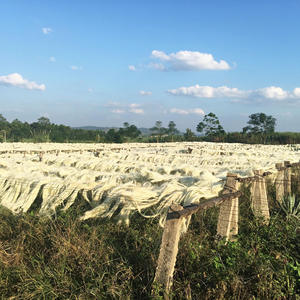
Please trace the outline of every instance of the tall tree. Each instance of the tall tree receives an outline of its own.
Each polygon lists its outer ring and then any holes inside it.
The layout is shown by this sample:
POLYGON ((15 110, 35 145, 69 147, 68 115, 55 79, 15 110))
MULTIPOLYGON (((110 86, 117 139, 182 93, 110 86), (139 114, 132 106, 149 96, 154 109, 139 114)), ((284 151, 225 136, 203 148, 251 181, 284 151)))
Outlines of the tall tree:
POLYGON ((31 130, 33 138, 37 141, 45 141, 49 142, 50 140, 50 135, 52 128, 51 123, 49 118, 43 116, 39 118, 38 121, 31 124, 31 130))
POLYGON ((184 134, 184 140, 187 141, 194 141, 196 137, 194 133, 193 133, 191 129, 187 128, 185 133, 184 134))
POLYGON ((222 127, 218 118, 214 113, 210 112, 210 113, 205 115, 202 122, 200 122, 197 126, 196 130, 201 133, 204 133, 205 136, 210 137, 219 136, 225 134, 223 127, 222 127))
POLYGON ((174 139, 174 135, 179 134, 179 130, 176 127, 176 125, 174 121, 170 121, 168 125, 167 132, 167 134, 171 135, 172 141, 172 143, 174 139))
POLYGON ((166 133, 167 131, 167 129, 163 127, 162 126, 162 122, 160 121, 156 121, 155 126, 149 129, 153 132, 153 135, 157 136, 157 142, 158 142, 162 135, 166 133))
POLYGON ((243 133, 262 134, 267 134, 275 132, 276 120, 273 116, 269 115, 269 116, 263 113, 250 114, 249 119, 247 123, 249 125, 243 128, 243 133))
POLYGON ((176 127, 176 125, 174 121, 170 121, 168 125, 167 132, 167 133, 171 135, 175 135, 179 133, 179 131, 176 127))
POLYGON ((3 123, 8 123, 8 122, 5 117, 1 114, 0 115, 0 124, 3 123))
POLYGON ((10 129, 9 125, 10 125, 8 121, 6 119, 1 113, 0 115, 0 139, 5 142, 6 142, 7 136, 9 135, 10 129))

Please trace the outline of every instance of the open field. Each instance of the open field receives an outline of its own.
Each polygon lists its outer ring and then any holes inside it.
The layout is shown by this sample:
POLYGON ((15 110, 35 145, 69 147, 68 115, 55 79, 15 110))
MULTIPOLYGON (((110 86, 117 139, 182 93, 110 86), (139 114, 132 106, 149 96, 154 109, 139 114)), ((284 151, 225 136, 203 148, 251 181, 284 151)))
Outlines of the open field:
MULTIPOLYGON (((200 211, 191 218, 189 229, 181 238, 175 271, 172 292, 174 299, 242 299, 297 299, 300 289, 299 274, 299 219, 284 212, 275 200, 274 180, 276 172, 275 163, 284 161, 299 162, 300 152, 297 146, 276 146, 200 143, 142 144, 16 144, 0 144, 0 296, 4 299, 94 299, 162 299, 160 287, 153 284, 165 220, 169 206, 173 203, 187 205, 218 195, 224 186, 227 172, 235 173, 242 177, 253 176, 253 170, 269 171, 274 174, 268 176, 268 198, 270 213, 269 226, 254 215, 250 206, 251 200, 249 187, 244 186, 239 206, 239 231, 234 241, 225 242, 216 240, 216 235, 219 211, 217 207, 200 211), (120 224, 106 218, 119 220, 120 224)), ((292 193, 299 193, 299 187, 292 185, 292 193)))
POLYGON ((149 216, 160 216, 162 222, 170 203, 190 204, 198 202, 200 198, 209 198, 215 196, 222 190, 227 172, 237 173, 241 176, 252 176, 254 169, 262 169, 266 171, 275 171, 275 163, 285 161, 298 162, 300 158, 300 149, 296 146, 276 146, 203 143, 138 144, 61 144, 45 143, 41 144, 19 143, 0 144, 0 204, 14 212, 26 212, 35 209, 41 214, 51 215, 58 209, 66 210, 79 200, 83 201, 86 205, 85 213, 80 218, 85 219, 93 217, 109 217, 116 216, 122 221, 128 223, 130 214, 134 211, 139 211, 142 215, 144 210, 151 207, 151 212, 149 216))

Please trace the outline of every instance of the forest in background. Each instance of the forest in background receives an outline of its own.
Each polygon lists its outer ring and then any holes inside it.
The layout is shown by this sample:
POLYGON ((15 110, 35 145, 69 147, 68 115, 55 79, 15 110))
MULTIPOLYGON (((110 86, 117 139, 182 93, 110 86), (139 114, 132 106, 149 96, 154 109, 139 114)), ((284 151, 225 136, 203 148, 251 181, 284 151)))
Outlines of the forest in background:
POLYGON ((203 120, 196 126, 196 134, 192 129, 188 128, 183 133, 177 129, 174 121, 170 121, 165 128, 161 121, 156 121, 153 127, 146 131, 146 133, 141 131, 136 125, 125 122, 121 128, 107 128, 107 130, 75 128, 61 124, 53 124, 48 117, 40 117, 36 122, 30 123, 21 121, 17 119, 10 122, 0 113, 0 142, 45 142, 72 143, 76 142, 95 143, 112 143, 135 142, 143 142, 147 143, 156 142, 206 141, 213 142, 238 143, 261 144, 300 144, 300 132, 275 132, 276 119, 263 113, 258 113, 250 115, 246 126, 241 131, 231 132, 226 132, 215 114, 209 113, 203 117, 203 120))

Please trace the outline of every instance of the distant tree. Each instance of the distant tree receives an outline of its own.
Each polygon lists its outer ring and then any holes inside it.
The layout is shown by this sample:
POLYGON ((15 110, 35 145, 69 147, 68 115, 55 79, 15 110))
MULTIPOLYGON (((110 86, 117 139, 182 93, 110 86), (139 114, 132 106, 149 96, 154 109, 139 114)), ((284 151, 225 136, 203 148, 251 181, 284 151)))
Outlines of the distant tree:
POLYGON ((38 121, 31 124, 31 132, 33 137, 35 141, 40 142, 45 141, 49 142, 50 140, 50 135, 52 128, 52 126, 49 118, 41 116, 38 120, 38 121))
POLYGON ((126 123, 123 123, 124 128, 120 128, 119 130, 119 134, 124 138, 126 139, 127 138, 134 139, 141 135, 141 131, 134 125, 130 125, 128 122, 124 122, 126 123))
POLYGON ((50 119, 46 117, 43 116, 38 119, 38 124, 40 124, 40 125, 45 127, 51 125, 50 119))
POLYGON ((107 142, 114 143, 122 143, 122 137, 119 131, 114 129, 109 129, 106 133, 105 135, 105 139, 107 142))
POLYGON ((176 125, 174 121, 170 121, 168 125, 167 132, 168 134, 173 135, 179 134, 179 131, 176 127, 176 125))
POLYGON ((6 119, 1 113, 0 116, 0 139, 5 142, 6 142, 6 140, 10 130, 9 125, 10 125, 8 121, 6 119))
POLYGON ((160 121, 156 121, 155 126, 151 128, 150 127, 150 131, 152 131, 154 136, 157 136, 157 142, 158 142, 162 135, 167 133, 167 129, 163 127, 162 126, 162 122, 160 121))
POLYGON ((130 125, 127 129, 127 136, 134 139, 135 138, 136 138, 141 135, 141 131, 134 125, 130 125))
POLYGON ((265 115, 267 114, 261 113, 254 113, 256 114, 251 114, 249 117, 249 121, 246 123, 250 125, 243 128, 243 133, 260 134, 267 134, 272 133, 275 131, 276 119, 270 115, 270 116, 265 115))
POLYGON ((184 134, 184 140, 187 141, 194 141, 196 137, 196 136, 192 131, 191 129, 187 128, 185 133, 184 134))
POLYGON ((8 123, 8 122, 5 117, 1 114, 0 115, 0 124, 3 123, 8 123))
POLYGON ((168 125, 167 131, 166 133, 171 136, 172 140, 172 143, 174 139, 174 135, 179 134, 179 130, 176 127, 176 125, 174 121, 170 121, 168 125))
POLYGON ((215 114, 210 112, 210 113, 204 116, 203 121, 198 124, 196 130, 201 133, 205 133, 203 134, 208 137, 213 137, 223 135, 225 134, 223 127, 222 127, 218 118, 215 114))

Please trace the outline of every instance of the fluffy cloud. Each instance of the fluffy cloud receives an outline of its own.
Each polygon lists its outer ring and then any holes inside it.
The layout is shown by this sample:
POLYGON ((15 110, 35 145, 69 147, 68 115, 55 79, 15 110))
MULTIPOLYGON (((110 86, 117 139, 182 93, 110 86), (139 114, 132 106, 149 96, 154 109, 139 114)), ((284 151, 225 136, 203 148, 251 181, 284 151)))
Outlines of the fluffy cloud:
POLYGON ((300 98, 300 88, 295 88, 293 91, 294 96, 298 98, 300 98))
POLYGON ((130 111, 129 112, 136 114, 144 114, 144 110, 140 108, 132 108, 128 110, 130 111))
POLYGON ((82 70, 83 68, 80 66, 73 65, 69 67, 71 68, 70 69, 74 71, 82 70))
POLYGON ((110 111, 113 113, 120 114, 126 113, 143 114, 145 113, 140 104, 135 103, 127 104, 123 104, 116 102, 111 102, 105 105, 107 107, 111 107, 114 108, 110 111))
POLYGON ((203 115, 205 114, 203 110, 200 108, 189 109, 185 110, 186 109, 171 108, 170 111, 170 113, 178 114, 183 115, 195 114, 198 115, 203 115))
POLYGON ((149 65, 155 68, 161 70, 173 70, 177 71, 186 70, 226 70, 231 69, 229 65, 226 61, 222 60, 218 61, 215 60, 212 54, 197 52, 199 51, 181 51, 174 53, 167 54, 162 51, 154 50, 152 52, 152 57, 161 61, 161 63, 153 63, 149 65))
POLYGON ((187 96, 199 98, 219 98, 242 99, 265 99, 277 101, 291 99, 300 99, 300 88, 296 88, 291 92, 286 91, 279 87, 272 86, 259 89, 255 90, 240 90, 236 88, 230 88, 226 86, 217 87, 194 85, 196 86, 185 87, 181 87, 176 89, 172 89, 167 91, 169 94, 181 96, 187 96))
POLYGON ((136 71, 136 67, 133 65, 129 65, 128 68, 130 71, 136 71))
POLYGON ((152 92, 151 91, 147 91, 141 90, 139 93, 140 95, 145 96, 152 95, 152 92))
POLYGON ((46 88, 47 87, 43 84, 37 84, 36 82, 25 79, 20 74, 16 73, 14 73, 4 76, 0 76, 0 85, 11 86, 13 86, 23 88, 30 90, 39 90, 44 91, 46 88))
POLYGON ((175 89, 168 90, 168 93, 175 95, 189 96, 201 98, 221 98, 225 97, 225 98, 229 97, 236 98, 242 98, 246 96, 248 92, 241 91, 236 88, 230 88, 225 86, 217 87, 205 86, 201 86, 197 84, 198 85, 187 87, 182 87, 175 89))
POLYGON ((126 112, 125 111, 121 109, 114 109, 110 112, 118 114, 122 114, 126 112))
POLYGON ((283 90, 282 88, 278 87, 270 86, 272 87, 268 87, 257 90, 257 93, 262 96, 262 97, 267 99, 282 100, 292 97, 294 95, 289 94, 289 92, 283 90))
POLYGON ((48 34, 52 32, 53 32, 52 28, 48 27, 43 27, 42 30, 43 34, 47 35, 48 34))

